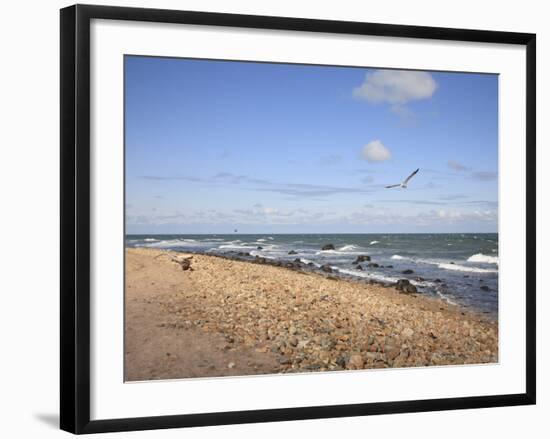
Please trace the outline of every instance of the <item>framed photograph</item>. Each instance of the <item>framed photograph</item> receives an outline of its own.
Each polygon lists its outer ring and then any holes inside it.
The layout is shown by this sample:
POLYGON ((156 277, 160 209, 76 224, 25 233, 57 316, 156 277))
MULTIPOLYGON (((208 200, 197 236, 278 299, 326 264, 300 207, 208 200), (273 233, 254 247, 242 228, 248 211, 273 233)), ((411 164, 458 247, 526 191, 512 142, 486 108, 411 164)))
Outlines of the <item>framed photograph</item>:
POLYGON ((61 10, 61 428, 74 433, 86 433, 535 404, 535 40, 534 34, 197 12, 76 5, 61 10))

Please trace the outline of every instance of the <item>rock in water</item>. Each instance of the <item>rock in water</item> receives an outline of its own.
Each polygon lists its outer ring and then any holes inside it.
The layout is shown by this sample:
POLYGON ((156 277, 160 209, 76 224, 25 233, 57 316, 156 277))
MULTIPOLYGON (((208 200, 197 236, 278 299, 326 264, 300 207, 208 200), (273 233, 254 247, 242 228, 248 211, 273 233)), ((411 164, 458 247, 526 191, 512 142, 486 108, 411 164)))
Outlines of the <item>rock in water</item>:
POLYGON ((296 251, 292 250, 291 249, 288 253, 288 255, 294 255, 298 254, 296 251))
POLYGON ((490 288, 486 285, 482 285, 480 288, 481 290, 486 291, 490 291, 490 288))
POLYGON ((370 268, 379 268, 379 264, 375 263, 369 263, 368 266, 370 268))
POLYGON ((396 289, 401 290, 403 290, 405 286, 410 285, 410 281, 407 279, 399 279, 396 283, 395 285, 396 289))
POLYGON ((403 270, 402 273, 405 274, 412 274, 415 272, 411 269, 405 269, 407 270, 403 270))
POLYGON ((363 262, 367 262, 371 261, 371 257, 367 255, 358 255, 356 259, 354 263, 354 264, 358 264, 363 262))
POLYGON ((404 293, 413 294, 417 293, 417 288, 413 285, 412 285, 408 279, 399 279, 395 285, 395 288, 400 291, 404 293))
POLYGON ((363 268, 362 266, 358 264, 355 268, 358 270, 361 270, 362 272, 363 268))
POLYGON ((326 244, 325 246, 324 244, 321 250, 323 251, 330 250, 334 250, 335 248, 333 244, 326 244))
POLYGON ((328 273, 332 273, 333 271, 330 265, 329 264, 325 264, 321 266, 321 270, 324 272, 328 273))

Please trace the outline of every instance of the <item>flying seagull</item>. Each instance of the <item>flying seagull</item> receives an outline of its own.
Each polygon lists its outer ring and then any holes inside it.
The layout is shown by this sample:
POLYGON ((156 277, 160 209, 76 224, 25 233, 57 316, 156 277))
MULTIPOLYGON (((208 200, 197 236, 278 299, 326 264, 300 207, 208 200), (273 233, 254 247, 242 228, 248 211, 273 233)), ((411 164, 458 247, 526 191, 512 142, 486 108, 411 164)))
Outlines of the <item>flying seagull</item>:
POLYGON ((407 188, 407 184, 414 175, 416 175, 419 170, 419 168, 418 168, 407 177, 402 183, 385 186, 385 188, 395 188, 393 187, 407 188))

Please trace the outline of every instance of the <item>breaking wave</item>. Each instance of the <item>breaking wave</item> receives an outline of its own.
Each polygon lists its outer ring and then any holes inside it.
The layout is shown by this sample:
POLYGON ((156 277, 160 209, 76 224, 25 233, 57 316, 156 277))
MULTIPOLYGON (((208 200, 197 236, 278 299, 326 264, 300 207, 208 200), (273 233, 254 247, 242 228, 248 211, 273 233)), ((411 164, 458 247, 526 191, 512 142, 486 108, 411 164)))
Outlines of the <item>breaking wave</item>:
POLYGON ((398 278, 390 276, 386 276, 382 274, 369 272, 370 273, 366 273, 358 270, 352 270, 348 269, 338 268, 338 272, 342 273, 356 277, 371 279, 390 283, 394 283, 398 281, 398 278))
POLYGON ((452 300, 447 296, 443 294, 438 290, 436 290, 436 294, 442 299, 446 301, 448 303, 452 305, 457 305, 457 303, 452 300))
POLYGON ((486 255, 479 253, 474 255, 473 255, 466 260, 469 262, 494 264, 497 264, 498 266, 499 260, 498 256, 494 256, 486 255))
POLYGON ((344 246, 339 248, 338 251, 343 252, 355 250, 359 248, 355 245, 344 245, 344 246))
POLYGON ((456 264, 445 263, 441 263, 437 265, 439 266, 437 267, 448 270, 468 272, 477 273, 498 273, 498 270, 492 269, 487 269, 474 267, 470 267, 456 264))

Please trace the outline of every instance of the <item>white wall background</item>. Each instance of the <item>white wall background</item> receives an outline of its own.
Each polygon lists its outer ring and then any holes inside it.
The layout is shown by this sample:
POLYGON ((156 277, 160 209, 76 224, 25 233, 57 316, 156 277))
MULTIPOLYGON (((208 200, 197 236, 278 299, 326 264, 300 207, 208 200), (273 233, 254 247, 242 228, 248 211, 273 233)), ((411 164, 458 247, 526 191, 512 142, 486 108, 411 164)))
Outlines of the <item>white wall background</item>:
MULTIPOLYGON (((7 437, 59 437, 67 434, 57 430, 58 414, 58 293, 59 131, 58 105, 59 27, 58 10, 71 2, 30 0, 3 4, 1 16, 0 125, 0 377, 0 435, 7 437)), ((549 130, 542 122, 550 118, 548 78, 550 74, 550 30, 545 2, 530 0, 515 2, 464 0, 449 2, 422 0, 389 0, 385 2, 348 1, 232 0, 93 1, 89 3, 286 16, 529 32, 537 32, 538 58, 538 249, 538 353, 538 406, 323 420, 117 434, 104 436, 165 438, 185 436, 191 438, 242 437, 362 437, 453 438, 476 437, 543 437, 550 429, 544 415, 550 413, 550 382, 543 371, 549 362, 548 342, 550 326, 544 318, 550 311, 549 301, 545 299, 544 271, 550 260, 546 248, 550 243, 550 234, 543 224, 550 224, 550 173, 542 174, 550 165, 550 153, 541 146, 548 142, 549 130)))

